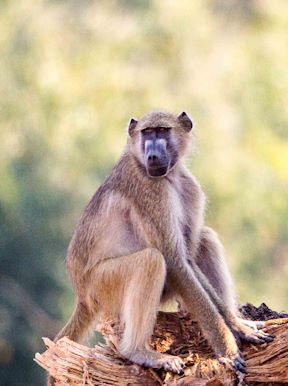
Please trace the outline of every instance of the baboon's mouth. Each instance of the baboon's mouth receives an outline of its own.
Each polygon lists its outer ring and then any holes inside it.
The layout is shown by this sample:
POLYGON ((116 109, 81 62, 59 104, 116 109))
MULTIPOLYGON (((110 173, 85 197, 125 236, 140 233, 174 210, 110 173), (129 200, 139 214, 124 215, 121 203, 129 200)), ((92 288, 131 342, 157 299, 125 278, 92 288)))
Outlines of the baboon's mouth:
POLYGON ((161 177, 166 175, 168 171, 169 167, 169 165, 167 165, 165 166, 157 167, 153 167, 147 168, 147 172, 149 177, 161 177))

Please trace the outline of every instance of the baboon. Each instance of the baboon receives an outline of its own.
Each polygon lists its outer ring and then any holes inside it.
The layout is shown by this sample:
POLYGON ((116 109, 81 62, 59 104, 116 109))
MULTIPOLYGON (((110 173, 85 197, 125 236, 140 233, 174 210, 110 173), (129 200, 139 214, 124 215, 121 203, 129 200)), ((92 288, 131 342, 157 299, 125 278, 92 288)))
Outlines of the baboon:
POLYGON ((123 356, 138 364, 156 368, 162 367, 175 372, 181 372, 183 365, 181 358, 156 352, 148 346, 160 304, 168 299, 175 298, 181 302, 198 322, 201 329, 220 361, 229 363, 238 371, 245 372, 245 363, 237 344, 239 340, 256 343, 270 342, 274 337, 259 330, 262 326, 241 319, 238 313, 232 281, 224 257, 223 248, 216 233, 204 224, 205 196, 198 182, 182 163, 192 137, 193 122, 185 112, 179 115, 158 111, 147 113, 141 120, 131 119, 128 128, 128 139, 126 148, 111 174, 96 192, 84 211, 68 248, 67 267, 75 287, 76 297, 75 309, 69 321, 55 339, 65 336, 79 342, 100 315, 114 315, 119 317, 124 329, 118 350, 123 356))

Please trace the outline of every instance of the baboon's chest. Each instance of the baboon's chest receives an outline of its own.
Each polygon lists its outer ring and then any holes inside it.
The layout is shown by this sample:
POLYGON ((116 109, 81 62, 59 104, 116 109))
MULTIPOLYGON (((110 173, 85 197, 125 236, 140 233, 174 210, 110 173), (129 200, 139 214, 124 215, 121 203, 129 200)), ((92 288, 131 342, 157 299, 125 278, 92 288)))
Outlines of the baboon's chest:
POLYGON ((172 185, 171 184, 169 198, 170 196, 170 204, 171 212, 172 226, 176 231, 178 240, 184 244, 185 246, 189 248, 192 241, 194 233, 196 232, 195 227, 198 222, 199 224, 199 216, 198 203, 193 193, 193 189, 188 185, 179 183, 172 185))
POLYGON ((170 212, 172 220, 173 223, 180 228, 181 228, 184 223, 186 222, 186 216, 181 189, 181 185, 180 187, 176 187, 176 186, 171 185, 169 186, 168 195, 168 200, 169 204, 167 206, 167 210, 170 212))
POLYGON ((163 252, 180 247, 180 249, 186 248, 186 241, 190 236, 193 231, 193 211, 192 196, 189 191, 189 187, 182 186, 181 178, 175 178, 164 181, 155 188, 154 185, 146 192, 135 197, 135 207, 140 216, 140 221, 144 219, 147 240, 150 240, 152 245, 158 248, 163 252))

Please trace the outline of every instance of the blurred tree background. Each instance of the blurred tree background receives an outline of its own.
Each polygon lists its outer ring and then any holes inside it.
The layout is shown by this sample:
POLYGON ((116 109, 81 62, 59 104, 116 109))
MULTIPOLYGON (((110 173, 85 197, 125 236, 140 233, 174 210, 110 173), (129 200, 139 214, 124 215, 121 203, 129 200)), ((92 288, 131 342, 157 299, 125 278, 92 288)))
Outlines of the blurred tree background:
POLYGON ((288 111, 285 105, 288 99, 288 2, 261 0, 195 0, 120 0, 116 1, 62 0, 0 0, 0 174, 0 386, 44 385, 45 374, 32 360, 35 352, 44 350, 41 336, 53 336, 71 312, 73 305, 71 285, 65 272, 64 258, 69 239, 82 209, 118 158, 125 143, 125 128, 130 117, 138 117, 151 108, 162 108, 179 113, 184 110, 192 115, 196 124, 197 150, 188 161, 190 168, 203 184, 208 196, 207 222, 220 233, 241 301, 257 304, 264 301, 277 310, 288 309, 288 220, 288 111))

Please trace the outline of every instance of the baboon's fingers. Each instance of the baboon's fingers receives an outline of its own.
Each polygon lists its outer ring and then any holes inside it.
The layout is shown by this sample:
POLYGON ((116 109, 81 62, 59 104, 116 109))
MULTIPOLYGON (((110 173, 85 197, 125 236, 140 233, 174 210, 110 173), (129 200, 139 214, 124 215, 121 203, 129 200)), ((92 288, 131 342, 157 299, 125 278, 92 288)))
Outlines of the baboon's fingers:
POLYGON ((219 358, 219 362, 224 365, 227 366, 227 365, 231 367, 232 366, 235 370, 240 372, 244 374, 247 372, 246 365, 241 353, 239 352, 232 358, 223 357, 219 358))
POLYGON ((232 364, 233 368, 238 371, 244 374, 248 373, 247 372, 246 363, 244 366, 241 361, 238 360, 240 359, 235 359, 232 364))

